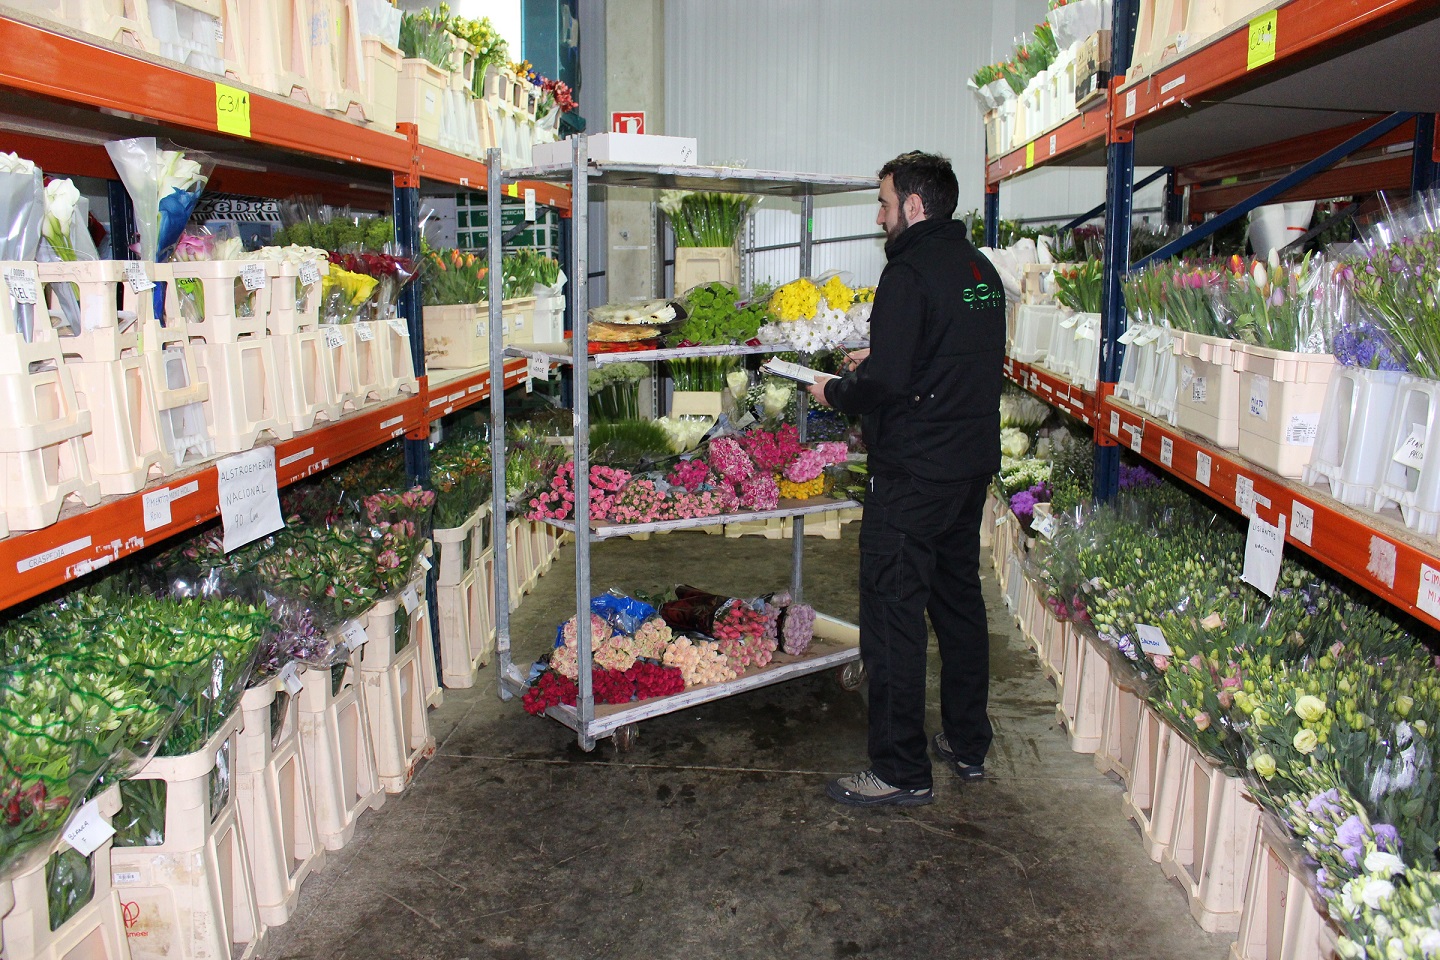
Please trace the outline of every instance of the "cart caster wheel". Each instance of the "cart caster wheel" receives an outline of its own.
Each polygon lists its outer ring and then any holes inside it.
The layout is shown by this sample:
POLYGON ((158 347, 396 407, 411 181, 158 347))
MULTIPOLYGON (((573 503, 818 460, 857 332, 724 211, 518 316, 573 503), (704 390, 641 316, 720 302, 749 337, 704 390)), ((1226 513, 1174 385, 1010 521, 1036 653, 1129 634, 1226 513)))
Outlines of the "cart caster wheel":
POLYGON ((847 692, 853 692, 861 689, 865 682, 866 676, 863 662, 856 660, 839 667, 836 675, 840 687, 847 692))
POLYGON ((633 749, 639 737, 639 729, 637 724, 627 724, 617 728, 613 735, 613 743, 617 753, 628 753, 633 749))

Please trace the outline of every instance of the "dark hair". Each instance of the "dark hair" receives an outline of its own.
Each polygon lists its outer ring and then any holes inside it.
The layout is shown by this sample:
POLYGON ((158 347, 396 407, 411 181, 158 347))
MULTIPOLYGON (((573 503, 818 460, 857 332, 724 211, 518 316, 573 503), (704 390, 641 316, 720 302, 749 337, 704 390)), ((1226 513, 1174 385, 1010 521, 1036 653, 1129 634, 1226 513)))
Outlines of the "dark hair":
POLYGON ((899 199, 902 204, 908 195, 915 194, 920 196, 927 220, 947 220, 952 218, 958 201, 958 183, 949 160, 943 156, 912 151, 900 155, 885 164, 878 173, 879 180, 891 175, 899 199))

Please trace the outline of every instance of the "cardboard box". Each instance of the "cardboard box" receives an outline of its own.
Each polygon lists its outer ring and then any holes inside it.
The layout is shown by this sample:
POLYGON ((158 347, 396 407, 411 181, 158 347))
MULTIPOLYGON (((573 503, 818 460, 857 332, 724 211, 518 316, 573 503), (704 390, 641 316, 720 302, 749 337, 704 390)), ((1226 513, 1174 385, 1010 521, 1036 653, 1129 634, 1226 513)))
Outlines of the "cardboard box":
POLYGON ((1111 34, 1109 30, 1101 30, 1087 38, 1081 45, 1077 53, 1075 66, 1077 107, 1081 107, 1105 94, 1108 88, 1111 72, 1111 34))
MULTIPOLYGON (((656 136, 640 134, 605 133, 589 136, 588 153, 590 160, 601 162, 695 166, 699 159, 696 138, 656 136)), ((532 160, 535 166, 549 166, 570 163, 572 147, 568 139, 548 144, 536 144, 533 149, 532 160)))

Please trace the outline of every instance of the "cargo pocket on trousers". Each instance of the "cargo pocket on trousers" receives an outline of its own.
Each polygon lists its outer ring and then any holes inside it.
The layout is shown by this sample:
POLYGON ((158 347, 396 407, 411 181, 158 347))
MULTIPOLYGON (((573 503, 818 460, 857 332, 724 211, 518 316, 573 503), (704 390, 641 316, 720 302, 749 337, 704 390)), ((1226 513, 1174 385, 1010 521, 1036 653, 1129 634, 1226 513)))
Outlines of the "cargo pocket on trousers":
POLYGON ((884 533, 861 538, 860 547, 860 589, 862 594, 882 601, 893 602, 900 599, 905 580, 903 559, 905 535, 897 533, 884 533))

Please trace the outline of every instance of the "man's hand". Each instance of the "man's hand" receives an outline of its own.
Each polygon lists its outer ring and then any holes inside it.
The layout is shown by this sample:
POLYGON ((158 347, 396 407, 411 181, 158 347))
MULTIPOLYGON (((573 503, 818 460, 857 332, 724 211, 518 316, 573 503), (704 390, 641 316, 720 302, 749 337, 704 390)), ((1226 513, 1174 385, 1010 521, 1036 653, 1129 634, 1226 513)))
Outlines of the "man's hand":
POLYGON ((818 404, 826 407, 830 406, 825 395, 825 387, 829 380, 837 378, 829 375, 822 375, 824 376, 815 383, 807 386, 808 391, 818 404))
POLYGON ((851 352, 847 352, 843 367, 846 371, 856 369, 861 362, 870 355, 870 348, 863 348, 851 352))

